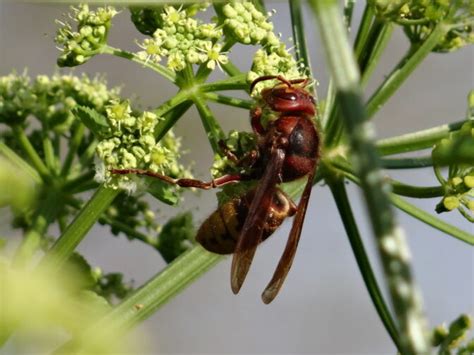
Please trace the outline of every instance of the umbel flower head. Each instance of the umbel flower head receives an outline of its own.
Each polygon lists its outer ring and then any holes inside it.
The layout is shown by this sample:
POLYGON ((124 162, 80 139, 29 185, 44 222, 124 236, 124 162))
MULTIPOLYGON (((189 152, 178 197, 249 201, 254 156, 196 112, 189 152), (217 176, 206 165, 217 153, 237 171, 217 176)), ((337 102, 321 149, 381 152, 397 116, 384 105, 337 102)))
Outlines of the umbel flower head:
MULTIPOLYGON (((468 120, 459 131, 451 133, 449 137, 437 144, 433 150, 432 155, 435 169, 439 169, 439 165, 449 162, 448 169, 448 179, 439 178, 440 181, 444 188, 444 197, 438 205, 435 210, 439 213, 451 211, 456 209, 469 221, 474 222, 474 166, 472 163, 472 155, 470 156, 471 160, 467 164, 464 160, 465 157, 457 155, 462 154, 466 147, 471 151, 474 146, 474 120, 468 120)), ((436 176, 440 177, 439 172, 436 176)))
POLYGON ((58 59, 58 65, 62 67, 66 66, 70 67, 82 64, 89 60, 91 57, 99 53, 102 47, 106 44, 109 30, 111 26, 111 20, 118 12, 112 7, 100 7, 95 11, 90 11, 88 4, 81 4, 76 8, 72 7, 72 13, 70 16, 77 24, 75 31, 70 24, 56 21, 61 26, 58 30, 55 40, 63 53, 58 59))
POLYGON ((384 19, 395 22, 403 26, 406 34, 412 43, 416 45, 421 43, 430 35, 437 24, 443 21, 449 27, 449 31, 445 34, 434 48, 433 51, 438 52, 448 52, 456 50, 474 42, 474 35, 473 31, 474 23, 474 7, 472 1, 468 0, 459 0, 455 1, 443 0, 397 0, 393 1, 383 0, 369 0, 369 4, 373 6, 378 16, 384 19))
POLYGON ((109 90, 104 79, 99 77, 92 79, 85 75, 79 77, 71 75, 60 75, 56 74, 52 76, 40 75, 32 80, 24 73, 20 75, 14 73, 0 78, 0 122, 12 125, 23 124, 28 116, 34 116, 48 129, 59 133, 66 132, 75 119, 70 110, 77 105, 88 107, 103 113, 105 104, 110 100, 118 97, 118 89, 109 90))
POLYGON ((151 112, 145 111, 141 113, 134 113, 128 101, 113 100, 106 107, 107 120, 110 128, 109 134, 100 141, 97 147, 97 152, 104 165, 98 172, 96 178, 112 188, 119 188, 131 191, 135 190, 137 180, 132 176, 117 175, 111 174, 110 169, 145 169, 173 177, 180 176, 190 176, 190 172, 177 162, 180 156, 181 144, 171 131, 160 141, 156 142, 154 134, 155 125, 162 119, 151 112))
POLYGON ((213 69, 221 64, 227 63, 228 59, 226 53, 222 52, 222 45, 216 42, 222 39, 223 34, 222 29, 218 27, 215 23, 206 23, 193 17, 198 9, 203 10, 205 8, 202 4, 200 8, 191 7, 183 8, 184 7, 176 8, 172 6, 163 6, 160 12, 153 14, 155 19, 154 24, 159 27, 153 33, 153 38, 144 40, 139 46, 144 50, 137 53, 140 59, 147 61, 160 62, 163 58, 167 58, 167 67, 176 72, 182 71, 188 65, 205 63, 209 69, 213 69))
MULTIPOLYGON (((302 78, 302 76, 298 69, 298 64, 285 45, 273 31, 273 25, 269 20, 270 14, 264 15, 257 9, 253 3, 249 1, 241 2, 232 1, 224 6, 222 12, 226 19, 224 21, 224 33, 229 37, 240 43, 258 45, 262 47, 257 50, 254 56, 251 69, 247 75, 247 79, 249 83, 261 76, 268 75, 281 75, 288 79, 302 78)), ((274 85, 272 81, 258 83, 252 95, 257 97, 263 88, 274 85)))

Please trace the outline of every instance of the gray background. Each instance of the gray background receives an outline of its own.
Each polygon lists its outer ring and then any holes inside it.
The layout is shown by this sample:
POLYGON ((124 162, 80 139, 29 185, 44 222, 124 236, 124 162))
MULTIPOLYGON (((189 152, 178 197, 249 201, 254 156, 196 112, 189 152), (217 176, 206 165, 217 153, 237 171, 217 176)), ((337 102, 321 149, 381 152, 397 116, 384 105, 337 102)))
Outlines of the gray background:
MULTIPOLYGON (((327 187, 318 185, 313 191, 297 256, 283 290, 271 305, 265 307, 260 300, 260 294, 273 272, 289 231, 290 223, 285 223, 269 242, 260 247, 250 273, 239 296, 233 296, 229 286, 230 259, 223 261, 145 322, 137 331, 150 334, 150 352, 157 353, 298 353, 329 354, 394 354, 394 348, 375 312, 364 286, 335 207, 327 187)), ((473 86, 473 49, 465 49, 448 55, 431 54, 375 118, 379 138, 390 136, 462 119, 465 114, 467 93, 473 86)), ((470 247, 428 227, 400 212, 398 218, 406 230, 413 256, 415 275, 422 288, 428 317, 432 325, 451 320, 464 312, 473 313, 473 253, 470 247)), ((66 6, 4 3, 0 5, 0 75, 28 68, 30 75, 54 73, 57 53, 53 40, 55 29, 54 21, 66 10, 66 6)), ((78 248, 91 263, 101 266, 106 271, 122 271, 140 285, 165 266, 159 255, 138 242, 129 243, 123 237, 113 238, 106 229, 95 227, 78 248)), ((123 97, 136 97, 143 107, 155 107, 177 92, 171 85, 134 63, 108 56, 98 56, 74 72, 106 73, 110 85, 123 85, 123 97)), ((189 152, 184 161, 194 162, 195 175, 207 180, 212 157, 197 113, 193 108, 179 122, 177 131, 189 152)), ((307 33, 315 76, 320 83, 319 94, 323 98, 327 84, 327 71, 314 19, 307 17, 307 33)), ((367 97, 400 58, 407 46, 403 33, 397 29, 366 93, 367 97)), ((189 195, 184 208, 173 209, 157 205, 162 215, 169 216, 182 209, 192 209, 199 223, 217 206, 213 192, 204 192, 196 196, 189 195)), ((141 37, 128 20, 128 12, 124 11, 114 22, 109 43, 115 47, 136 50, 134 39, 141 37)), ((249 130, 248 113, 243 110, 211 105, 224 129, 249 130)), ((371 234, 357 188, 350 186, 350 196, 373 262, 378 267, 371 234)), ((270 2, 267 7, 277 9, 274 19, 276 30, 286 38, 291 37, 288 8, 284 2, 270 2)), ((394 176, 409 183, 427 185, 436 184, 431 169, 422 169, 412 173, 397 172, 394 176)), ((248 70, 251 58, 251 50, 236 46, 231 55, 243 70, 248 70)), ((466 230, 473 230, 471 225, 453 212, 441 217, 466 230)), ((432 212, 436 199, 411 202, 432 212)), ((355 21, 359 21, 361 9, 360 5, 356 10, 355 21)))

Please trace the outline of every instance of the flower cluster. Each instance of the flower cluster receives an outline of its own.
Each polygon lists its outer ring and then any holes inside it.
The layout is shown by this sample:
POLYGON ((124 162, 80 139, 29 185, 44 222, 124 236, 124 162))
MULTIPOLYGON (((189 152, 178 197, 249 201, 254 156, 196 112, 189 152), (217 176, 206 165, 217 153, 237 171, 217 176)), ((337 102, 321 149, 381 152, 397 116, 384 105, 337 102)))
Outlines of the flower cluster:
POLYGON ((439 162, 443 163, 447 160, 445 156, 447 152, 449 156, 449 162, 448 179, 444 180, 437 172, 440 182, 444 188, 444 196, 442 200, 438 205, 436 209, 438 213, 450 211, 458 209, 465 218, 474 223, 474 165, 462 162, 458 162, 456 155, 458 152, 462 152, 461 145, 465 142, 474 142, 474 120, 468 120, 459 131, 451 133, 449 138, 444 139, 434 147, 432 154, 435 167, 435 172, 439 167, 439 162))
POLYGON ((155 141, 154 131, 156 124, 162 119, 151 112, 146 111, 140 114, 133 113, 129 102, 115 100, 106 106, 106 114, 110 130, 109 136, 101 140, 97 147, 97 153, 104 163, 105 172, 98 172, 97 178, 105 181, 110 188, 120 188, 131 191, 136 188, 136 180, 132 176, 116 175, 110 174, 110 169, 145 169, 173 177, 180 176, 190 176, 189 172, 177 161, 180 155, 180 142, 171 131, 159 142, 155 141))
POLYGON ((463 314, 449 324, 449 328, 444 324, 437 326, 432 333, 432 345, 439 348, 437 353, 442 354, 450 354, 457 350, 455 354, 462 355, 468 355, 474 353, 474 338, 466 341, 470 331, 472 328, 472 319, 467 315, 463 314))
MULTIPOLYGON (((144 229, 147 235, 156 235, 161 229, 161 225, 157 223, 155 213, 150 207, 148 202, 138 197, 125 194, 120 194, 105 212, 103 218, 98 222, 110 224, 111 228, 112 234, 117 235, 120 233, 125 233, 128 239, 134 239, 134 235, 129 234, 118 226, 113 222, 118 222, 122 225, 127 226, 127 230, 135 230, 144 229)), ((149 243, 154 245, 155 241, 150 238, 149 243)))
POLYGON ((436 25, 441 21, 445 21, 451 28, 441 39, 438 44, 434 47, 433 51, 438 52, 447 52, 456 50, 474 42, 473 23, 472 18, 474 11, 471 1, 465 0, 453 2, 446 0, 397 0, 393 1, 381 0, 371 0, 369 2, 374 8, 378 16, 397 23, 403 26, 405 32, 413 44, 418 44, 424 41, 431 33, 436 25))
POLYGON ((61 46, 62 55, 58 59, 58 65, 62 67, 66 66, 70 67, 82 64, 89 60, 91 57, 99 53, 102 48, 106 43, 112 19, 118 12, 112 7, 100 7, 95 11, 91 11, 87 4, 82 4, 77 8, 72 7, 73 13, 69 15, 73 20, 77 22, 77 28, 75 32, 70 24, 57 21, 60 26, 55 39, 56 43, 61 46))
POLYGON ((187 65, 207 63, 208 69, 214 69, 217 65, 228 63, 228 58, 226 54, 222 52, 222 45, 216 42, 222 38, 223 32, 215 23, 204 23, 190 15, 196 11, 189 12, 182 8, 177 9, 172 6, 164 6, 163 10, 160 14, 161 18, 161 27, 155 30, 151 39, 146 39, 139 45, 143 50, 136 54, 143 60, 150 60, 157 63, 161 61, 162 57, 167 57, 167 67, 176 72, 182 71, 187 65))
MULTIPOLYGON (((289 79, 301 78, 301 75, 298 69, 298 64, 286 47, 285 43, 280 40, 273 31, 273 24, 269 21, 269 17, 261 13, 252 2, 248 1, 240 2, 233 1, 223 7, 222 12, 225 17, 224 23, 224 31, 227 36, 240 43, 247 44, 258 45, 263 46, 255 52, 251 69, 248 74, 247 79, 249 83, 261 76, 266 75, 281 75, 289 79)), ((275 85, 270 81, 258 83, 255 90, 252 94, 257 96, 263 87, 275 85)))
POLYGON ((91 79, 85 75, 78 77, 71 75, 54 75, 50 77, 43 75, 37 76, 33 81, 26 75, 11 74, 0 78, 0 122, 12 125, 23 124, 29 115, 33 115, 48 129, 53 130, 59 133, 64 132, 69 128, 74 119, 71 109, 77 105, 81 105, 92 108, 99 112, 104 112, 105 102, 118 97, 118 89, 108 89, 104 79, 98 77, 91 79))
MULTIPOLYGON (((256 138, 254 134, 247 132, 240 132, 233 130, 231 130, 228 135, 223 141, 227 149, 234 154, 237 159, 243 158, 246 153, 256 149, 256 138)), ((222 156, 217 153, 214 157, 214 162, 211 168, 211 175, 215 178, 226 174, 241 173, 246 172, 241 169, 245 169, 245 166, 236 166, 235 162, 231 160, 226 156, 222 156)))

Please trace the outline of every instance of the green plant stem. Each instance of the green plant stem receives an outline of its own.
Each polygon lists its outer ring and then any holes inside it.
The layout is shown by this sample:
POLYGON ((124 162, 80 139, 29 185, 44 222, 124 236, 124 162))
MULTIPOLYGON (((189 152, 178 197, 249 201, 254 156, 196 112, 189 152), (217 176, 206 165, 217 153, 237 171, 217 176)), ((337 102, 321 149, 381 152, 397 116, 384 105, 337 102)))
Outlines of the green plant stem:
POLYGON ((376 144, 378 150, 381 155, 389 155, 414 151, 433 147, 433 145, 442 139, 448 137, 450 133, 461 128, 461 126, 467 121, 464 120, 438 126, 423 130, 385 139, 378 140, 376 144))
POLYGON ((356 58, 360 58, 361 55, 366 43, 374 17, 374 12, 372 6, 366 4, 364 10, 354 44, 354 51, 356 58))
POLYGON ((409 76, 426 57, 438 43, 441 37, 445 35, 449 29, 447 25, 440 21, 436 26, 426 40, 419 47, 412 47, 387 78, 374 93, 367 103, 366 108, 368 117, 372 117, 395 92, 396 92, 409 76))
POLYGON ((364 87, 366 86, 368 81, 375 69, 379 62, 381 55, 383 54, 386 47, 391 38, 393 31, 394 27, 392 23, 383 23, 379 28, 373 43, 372 50, 371 50, 363 69, 361 71, 362 75, 361 80, 361 86, 364 87))
POLYGON ((297 61, 302 62, 306 69, 304 74, 311 78, 313 77, 312 71, 307 48, 306 42, 304 25, 302 13, 301 9, 302 5, 301 0, 290 0, 289 3, 291 19, 293 37, 296 48, 295 52, 297 61))
MULTIPOLYGON (((358 33, 362 35, 357 37, 362 39, 354 44, 357 48, 362 45, 362 50, 356 50, 356 57, 359 69, 362 75, 361 82, 362 88, 366 84, 376 67, 383 52, 391 37, 393 26, 389 23, 382 22, 378 20, 373 20, 368 12, 362 20, 361 26, 358 33), (365 28, 370 20, 371 25, 369 29, 365 28)), ((340 107, 337 105, 332 107, 328 120, 327 137, 326 146, 334 146, 340 142, 343 134, 342 123, 340 115, 340 107)))
POLYGON ((42 181, 40 176, 36 170, 20 156, 2 142, 0 142, 0 154, 6 158, 20 169, 28 174, 36 184, 40 184, 42 181))
POLYGON ((231 97, 213 93, 204 93, 203 96, 206 100, 208 100, 226 105, 236 107, 242 108, 248 110, 255 104, 250 100, 247 100, 231 97))
POLYGON ((155 63, 151 61, 144 61, 139 58, 136 54, 106 45, 102 48, 102 54, 108 54, 127 59, 142 65, 144 67, 151 69, 172 82, 176 84, 176 76, 174 72, 163 66, 159 64, 155 63))
POLYGON ((422 156, 424 157, 396 158, 389 159, 385 158, 381 159, 381 164, 383 168, 388 169, 406 169, 421 168, 430 167, 434 164, 431 156, 422 156))
POLYGON ((423 314, 421 298, 412 277, 409 258, 406 253, 408 249, 404 236, 403 230, 398 225, 386 191, 386 183, 380 168, 380 164, 370 132, 374 129, 367 123, 359 82, 358 68, 349 44, 337 1, 333 0, 311 0, 310 4, 316 14, 331 73, 337 90, 342 115, 350 140, 357 173, 360 179, 374 233, 377 241, 379 256, 385 272, 388 287, 400 330, 400 345, 402 354, 429 354, 429 343, 427 336, 426 324, 423 314), (400 293, 402 286, 404 293, 400 293))
POLYGON ((443 232, 471 245, 474 245, 474 235, 445 222, 438 218, 415 206, 411 204, 402 198, 395 195, 391 195, 391 200, 394 205, 401 210, 423 222, 443 232))
POLYGON ((344 179, 334 177, 330 179, 326 179, 333 195, 347 234, 357 263, 363 279, 372 301, 382 322, 397 348, 400 353, 401 351, 399 336, 395 323, 385 302, 379 287, 368 257, 365 250, 352 210, 347 194, 344 179))
POLYGON ((89 167, 95 155, 96 148, 98 143, 98 141, 95 137, 89 144, 85 151, 80 155, 79 159, 79 163, 80 167, 89 167))
POLYGON ((392 189, 395 194, 409 197, 420 198, 431 198, 444 196, 444 188, 441 186, 431 186, 425 187, 409 185, 392 179, 390 181, 392 189))
POLYGON ((221 64, 221 66, 225 73, 229 75, 231 77, 235 76, 242 75, 242 73, 239 68, 230 61, 229 62, 225 64, 221 64))
POLYGON ((199 113, 209 141, 215 154, 220 152, 219 141, 225 138, 225 135, 210 109, 203 99, 197 95, 193 97, 193 100, 199 113))
POLYGON ((157 141, 161 140, 165 134, 169 131, 192 105, 192 101, 186 101, 176 106, 173 110, 168 112, 164 117, 165 119, 159 123, 156 127, 154 132, 156 140, 157 141))
POLYGON ((166 101, 162 104, 156 109, 154 111, 155 114, 160 117, 166 114, 176 107, 177 106, 188 100, 190 100, 190 92, 187 90, 180 90, 177 94, 170 99, 166 101))
POLYGON ((114 328, 106 330, 117 336, 151 316, 155 311, 165 304, 173 297, 222 259, 222 256, 208 252, 200 246, 196 246, 180 256, 165 269, 150 280, 143 286, 134 292, 97 323, 82 334, 79 339, 73 340, 54 352, 56 354, 63 354, 77 349, 81 343, 81 338, 87 339, 88 334, 93 334, 99 331, 104 331, 104 325, 114 324, 114 328))
POLYGON ((51 173, 55 174, 57 169, 57 159, 54 150, 52 142, 47 133, 45 133, 42 138, 43 148, 44 153, 45 157, 45 162, 48 169, 51 173))
POLYGON ((231 90, 244 90, 248 89, 249 85, 246 78, 246 74, 242 73, 244 74, 234 76, 229 78, 214 82, 210 83, 204 83, 199 85, 199 90, 202 92, 218 91, 231 90))
POLYGON ((101 223, 110 225, 113 228, 117 229, 125 234, 127 238, 131 240, 135 239, 140 241, 155 248, 157 247, 157 241, 151 238, 143 233, 139 232, 136 228, 129 227, 127 224, 105 216, 99 218, 99 222, 101 223))
POLYGON ((71 139, 69 141, 69 146, 67 154, 62 167, 60 175, 64 178, 69 173, 76 153, 79 146, 83 138, 85 131, 85 126, 81 122, 77 121, 74 125, 71 139))
POLYGON ((120 192, 120 190, 109 189, 102 185, 95 193, 67 228, 65 232, 59 237, 51 248, 47 253, 41 262, 40 267, 46 267, 50 270, 55 271, 59 269, 68 259, 77 246, 82 240, 100 216, 120 192))
MULTIPOLYGON (((390 194, 391 202, 398 208, 425 223, 447 234, 472 245, 474 242, 474 236, 448 223, 447 223, 425 211, 411 204, 394 194, 390 194)), ((360 181, 351 170, 348 164, 338 161, 334 161, 332 166, 342 172, 344 176, 356 184, 360 186, 360 181)))
POLYGON ((38 154, 26 135, 23 128, 19 126, 13 126, 12 129, 14 135, 17 141, 28 158, 34 167, 43 178, 49 176, 49 173, 48 169, 38 154))

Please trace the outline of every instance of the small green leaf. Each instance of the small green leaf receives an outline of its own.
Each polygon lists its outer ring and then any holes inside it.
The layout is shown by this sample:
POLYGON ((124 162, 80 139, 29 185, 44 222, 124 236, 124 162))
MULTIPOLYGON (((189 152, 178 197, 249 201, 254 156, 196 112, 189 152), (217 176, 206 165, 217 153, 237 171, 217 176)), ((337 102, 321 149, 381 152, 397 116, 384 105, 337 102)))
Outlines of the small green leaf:
POLYGON ((66 265, 66 269, 74 276, 74 286, 82 290, 87 289, 91 289, 97 283, 97 279, 94 275, 92 268, 88 262, 80 253, 74 252, 70 257, 66 265))
POLYGON ((152 178, 148 177, 144 177, 147 182, 147 191, 153 196, 163 202, 169 205, 175 205, 178 203, 180 195, 176 187, 170 185, 162 181, 152 178))
POLYGON ((109 134, 110 128, 106 117, 101 114, 95 110, 88 107, 82 106, 76 106, 72 111, 75 116, 80 119, 83 124, 93 132, 96 136, 100 138, 105 137, 109 134))

